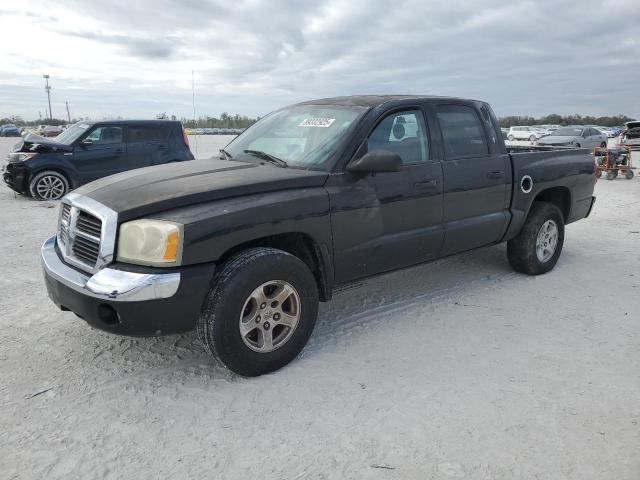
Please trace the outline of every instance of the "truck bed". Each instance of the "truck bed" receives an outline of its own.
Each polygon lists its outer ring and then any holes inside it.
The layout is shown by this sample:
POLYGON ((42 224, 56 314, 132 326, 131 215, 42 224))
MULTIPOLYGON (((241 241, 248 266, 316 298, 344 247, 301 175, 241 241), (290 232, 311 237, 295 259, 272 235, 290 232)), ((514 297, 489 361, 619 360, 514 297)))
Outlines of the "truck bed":
POLYGON ((511 159, 512 173, 511 210, 512 217, 505 239, 509 239, 512 235, 519 232, 534 199, 541 191, 550 192, 562 197, 566 201, 565 222, 570 223, 586 216, 591 206, 595 176, 595 162, 592 154, 589 149, 580 148, 548 147, 537 148, 531 147, 511 149, 507 147, 511 159), (531 185, 525 185, 529 180, 531 185))

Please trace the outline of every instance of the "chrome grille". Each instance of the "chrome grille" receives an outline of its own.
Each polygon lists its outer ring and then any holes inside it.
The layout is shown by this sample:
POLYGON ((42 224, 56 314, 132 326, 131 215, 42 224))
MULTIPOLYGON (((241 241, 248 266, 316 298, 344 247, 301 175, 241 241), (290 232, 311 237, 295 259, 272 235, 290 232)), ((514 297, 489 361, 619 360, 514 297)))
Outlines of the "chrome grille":
POLYGON ((109 219, 109 212, 105 215, 92 204, 85 206, 88 200, 79 199, 71 194, 61 204, 58 233, 58 247, 64 259, 69 263, 84 270, 95 271, 110 259, 113 250, 110 241, 103 250, 103 225, 104 219, 109 219), (96 212, 100 211, 100 218, 96 212))
POLYGON ((78 231, 83 233, 89 235, 93 236, 97 241, 99 245, 101 235, 102 221, 94 216, 84 211, 80 210, 78 216, 76 223, 76 227, 78 231))

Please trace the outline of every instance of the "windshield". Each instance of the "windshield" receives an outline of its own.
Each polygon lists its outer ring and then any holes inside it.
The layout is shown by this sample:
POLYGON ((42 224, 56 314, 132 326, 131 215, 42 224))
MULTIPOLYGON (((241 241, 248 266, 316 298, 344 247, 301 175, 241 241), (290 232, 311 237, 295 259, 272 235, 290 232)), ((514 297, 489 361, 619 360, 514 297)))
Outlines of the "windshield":
POLYGON ((91 125, 84 123, 76 123, 62 132, 62 133, 55 137, 54 140, 59 143, 69 145, 79 138, 91 125))
POLYGON ((581 136, 584 129, 580 128, 574 128, 568 127, 566 128, 561 128, 554 131, 551 135, 554 136, 581 136))
POLYGON ((367 109, 367 107, 326 105, 300 105, 283 109, 270 114, 252 126, 229 144, 225 150, 236 159, 241 158, 248 161, 256 161, 257 157, 244 152, 248 150, 264 152, 283 160, 292 167, 328 170, 332 151, 348 130, 367 109))

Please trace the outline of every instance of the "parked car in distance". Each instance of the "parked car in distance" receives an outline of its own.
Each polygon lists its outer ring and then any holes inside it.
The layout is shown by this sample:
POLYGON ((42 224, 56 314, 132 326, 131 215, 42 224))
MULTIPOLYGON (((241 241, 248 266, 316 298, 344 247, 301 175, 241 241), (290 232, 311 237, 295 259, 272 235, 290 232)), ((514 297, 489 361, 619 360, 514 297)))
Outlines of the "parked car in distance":
POLYGON ((580 147, 592 149, 596 147, 607 147, 607 136, 600 131, 592 127, 578 126, 571 126, 569 127, 563 127, 540 139, 536 144, 544 146, 565 146, 580 147))
POLYGON ((59 126, 46 126, 43 131, 42 136, 47 137, 55 137, 59 135, 63 131, 61 127, 59 126))
POLYGON ((620 139, 619 143, 622 145, 631 147, 633 150, 640 149, 640 121, 633 121, 625 123, 625 130, 620 134, 620 139))
POLYGON ((0 136, 5 137, 19 137, 20 135, 20 130, 16 125, 12 124, 5 124, 0 126, 0 136))
POLYGON ((591 125, 586 125, 586 127, 589 127, 594 128, 602 133, 608 137, 606 138, 613 138, 618 135, 615 134, 615 133, 611 128, 607 127, 591 125))
POLYGON ((52 301, 63 310, 71 310, 91 325, 113 333, 133 335, 161 335, 196 329, 205 347, 234 372, 251 377, 276 370, 297 357, 314 329, 319 301, 329 301, 334 289, 372 276, 506 241, 508 261, 516 271, 534 275, 551 271, 561 254, 566 225, 588 216, 594 203, 595 163, 588 149, 568 149, 510 154, 499 132, 498 121, 487 103, 457 98, 408 96, 363 96, 325 99, 288 106, 261 119, 221 151, 221 159, 164 165, 138 170, 135 175, 116 175, 84 186, 62 199, 58 232, 44 243, 41 253, 47 288, 52 301))
POLYGON ((544 136, 543 132, 539 129, 535 127, 527 126, 511 126, 506 138, 510 141, 519 140, 528 140, 532 142, 536 141, 544 136))
POLYGON ((94 180, 117 173, 148 166, 194 159, 183 131, 180 122, 163 120, 141 121, 118 120, 101 122, 78 122, 55 138, 50 139, 29 133, 11 152, 3 169, 3 179, 8 186, 19 193, 33 197, 38 200, 55 200, 61 198, 69 191, 94 180))

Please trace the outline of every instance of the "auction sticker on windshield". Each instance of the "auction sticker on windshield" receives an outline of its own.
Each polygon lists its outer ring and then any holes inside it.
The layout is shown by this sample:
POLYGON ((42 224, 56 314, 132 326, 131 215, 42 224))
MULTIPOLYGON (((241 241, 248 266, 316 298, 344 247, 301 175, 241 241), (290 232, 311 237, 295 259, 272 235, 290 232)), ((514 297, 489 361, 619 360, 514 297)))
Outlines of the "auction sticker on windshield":
POLYGON ((298 126, 301 127, 320 127, 325 128, 330 127, 335 120, 334 118, 307 118, 301 122, 298 126))

